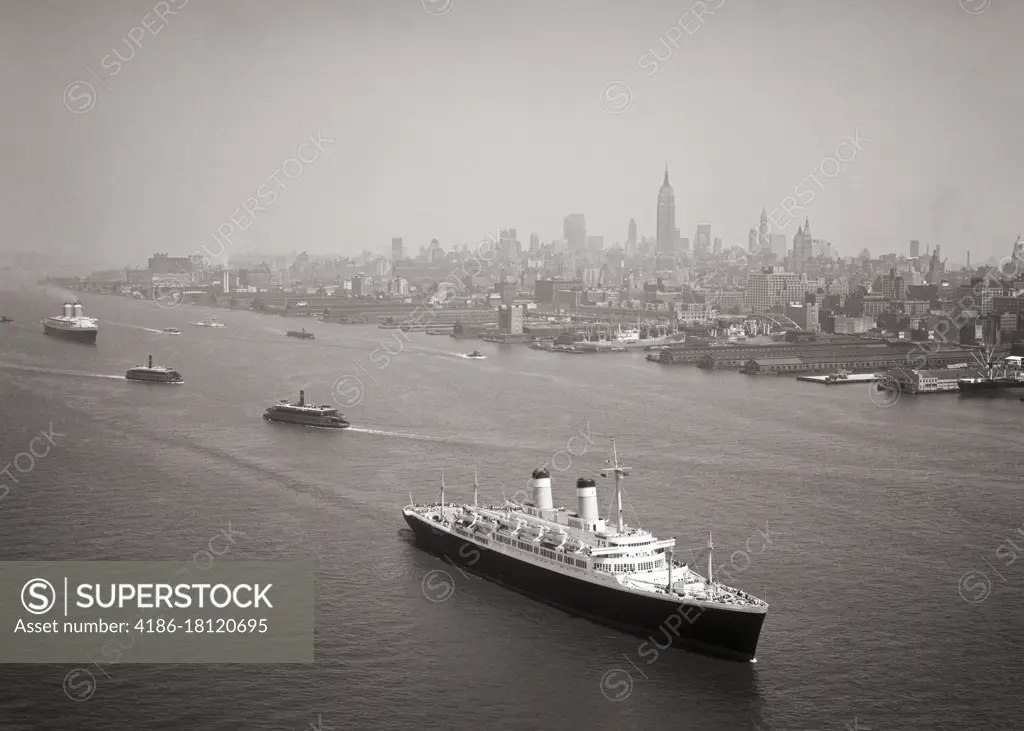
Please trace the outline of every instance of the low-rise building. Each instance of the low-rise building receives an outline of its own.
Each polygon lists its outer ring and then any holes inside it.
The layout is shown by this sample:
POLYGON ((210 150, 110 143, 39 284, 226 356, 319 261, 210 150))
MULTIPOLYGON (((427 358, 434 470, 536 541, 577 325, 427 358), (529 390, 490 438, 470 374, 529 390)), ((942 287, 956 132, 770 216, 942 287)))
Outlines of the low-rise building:
POLYGON ((920 370, 898 367, 886 372, 884 380, 898 386, 901 391, 914 394, 921 393, 946 392, 958 390, 957 380, 967 378, 984 378, 985 374, 982 368, 952 368, 925 370, 920 370))

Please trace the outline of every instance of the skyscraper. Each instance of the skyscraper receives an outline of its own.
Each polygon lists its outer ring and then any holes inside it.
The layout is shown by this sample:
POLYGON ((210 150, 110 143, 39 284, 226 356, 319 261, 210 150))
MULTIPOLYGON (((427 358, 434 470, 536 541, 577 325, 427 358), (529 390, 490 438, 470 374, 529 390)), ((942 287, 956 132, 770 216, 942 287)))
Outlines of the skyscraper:
POLYGON ((695 254, 706 254, 712 245, 711 228, 710 224, 698 224, 693 242, 693 249, 695 254))
POLYGON ((629 223, 626 250, 627 255, 631 256, 636 253, 637 237, 637 228, 635 220, 631 218, 629 223))
POLYGON ((920 247, 919 240, 910 240, 910 257, 915 258, 919 257, 920 253, 920 247))
POLYGON ((764 208, 762 208, 758 232, 759 238, 758 242, 760 250, 770 250, 769 227, 766 212, 764 208))
POLYGON ((656 250, 658 254, 665 254, 674 253, 675 247, 675 207, 674 192, 669 182, 668 169, 666 164, 664 180, 658 194, 657 215, 656 250))
POLYGON ((583 214, 575 213, 565 217, 564 222, 563 238, 568 241, 569 251, 576 253, 581 253, 586 251, 586 229, 585 218, 583 214))
POLYGON ((403 245, 402 237, 394 237, 391 242, 391 253, 392 263, 396 262, 404 258, 403 245))
POLYGON ((804 266, 813 256, 813 241, 808 218, 805 218, 805 225, 799 228, 794 237, 793 246, 793 257, 794 267, 796 272, 802 272, 804 266))
POLYGON ((531 233, 530 238, 530 251, 538 251, 540 247, 539 236, 535 233, 531 233))

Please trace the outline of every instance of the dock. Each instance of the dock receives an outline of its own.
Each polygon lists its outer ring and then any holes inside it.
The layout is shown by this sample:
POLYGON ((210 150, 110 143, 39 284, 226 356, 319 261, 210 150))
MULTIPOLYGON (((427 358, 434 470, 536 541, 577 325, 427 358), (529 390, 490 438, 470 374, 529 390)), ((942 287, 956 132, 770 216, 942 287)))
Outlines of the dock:
POLYGON ((826 385, 842 385, 860 383, 866 383, 878 380, 876 374, 850 374, 844 379, 832 380, 826 375, 798 376, 796 380, 816 383, 826 385))

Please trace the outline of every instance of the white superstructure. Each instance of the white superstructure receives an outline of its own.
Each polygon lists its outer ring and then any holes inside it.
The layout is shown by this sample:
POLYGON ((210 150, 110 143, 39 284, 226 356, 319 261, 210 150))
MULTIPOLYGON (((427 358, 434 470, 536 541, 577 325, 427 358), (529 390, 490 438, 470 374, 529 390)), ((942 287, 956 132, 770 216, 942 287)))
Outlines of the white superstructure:
POLYGON ((62 315, 48 317, 45 321, 45 325, 50 328, 62 330, 98 331, 98 319, 84 316, 82 304, 77 302, 75 303, 64 303, 62 315))
POLYGON ((409 504, 403 510, 406 519, 420 520, 436 531, 444 532, 511 558, 574 578, 630 593, 656 595, 663 599, 693 606, 765 614, 767 603, 740 590, 715 582, 712 577, 712 559, 709 553, 707 578, 672 557, 676 539, 660 540, 647 530, 628 527, 623 520, 620 479, 629 474, 629 468, 618 465, 613 443, 613 459, 602 476, 613 475, 615 480, 613 500, 614 525, 599 517, 595 480, 580 478, 577 482, 578 510, 553 507, 550 476, 547 470, 535 470, 529 483, 533 500, 521 504, 510 501, 487 507, 479 506, 477 486, 474 482, 474 505, 465 505, 445 502, 443 474, 440 503, 431 505, 409 504))

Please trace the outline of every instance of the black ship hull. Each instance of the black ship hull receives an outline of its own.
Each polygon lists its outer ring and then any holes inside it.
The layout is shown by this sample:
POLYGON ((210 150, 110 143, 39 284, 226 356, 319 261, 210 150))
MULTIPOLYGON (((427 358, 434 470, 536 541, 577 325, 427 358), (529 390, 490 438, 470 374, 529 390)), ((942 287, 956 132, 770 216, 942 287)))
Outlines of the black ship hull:
POLYGON ((1024 381, 1011 379, 992 379, 994 380, 976 381, 958 381, 958 387, 961 393, 969 395, 997 393, 1005 389, 1024 388, 1024 381))
POLYGON ((293 424, 323 428, 340 429, 344 429, 350 426, 349 422, 345 421, 341 422, 333 422, 300 415, 282 414, 272 414, 264 413, 263 418, 268 421, 293 424))
POLYGON ((45 334, 55 337, 75 342, 89 344, 95 344, 97 338, 98 330, 92 329, 67 329, 52 327, 44 322, 44 330, 45 334))
POLYGON ((638 650, 640 657, 657 657, 657 651, 671 646, 731 660, 750 661, 754 658, 765 613, 682 606, 676 602, 603 586, 545 569, 489 549, 436 528, 413 516, 406 514, 406 520, 423 549, 475 574, 570 613, 645 639, 638 650))
POLYGON ((128 371, 125 376, 126 380, 141 382, 164 384, 179 385, 184 383, 183 378, 159 374, 144 373, 128 371))

